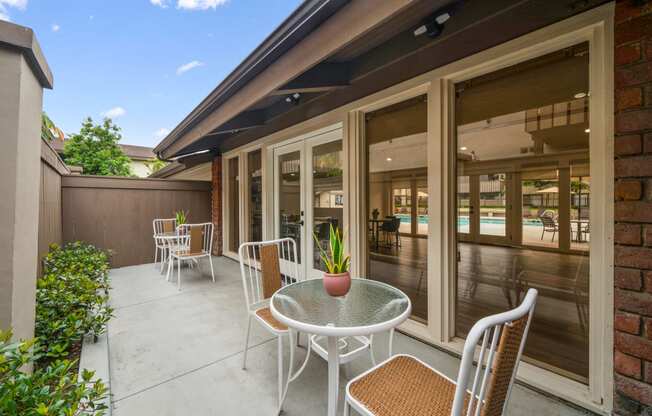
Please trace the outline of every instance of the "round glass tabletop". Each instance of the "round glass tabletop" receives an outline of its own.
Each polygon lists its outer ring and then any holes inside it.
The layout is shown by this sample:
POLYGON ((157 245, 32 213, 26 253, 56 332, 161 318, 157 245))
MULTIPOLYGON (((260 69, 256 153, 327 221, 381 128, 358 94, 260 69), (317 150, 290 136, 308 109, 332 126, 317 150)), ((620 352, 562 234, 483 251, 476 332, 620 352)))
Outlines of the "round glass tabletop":
POLYGON ((363 335, 387 330, 400 324, 409 316, 411 309, 410 300, 403 292, 387 284, 367 279, 352 279, 350 292, 344 297, 331 297, 324 289, 322 279, 313 279, 295 283, 279 289, 273 296, 270 303, 272 313, 278 320, 292 328, 308 333, 332 336, 363 335))

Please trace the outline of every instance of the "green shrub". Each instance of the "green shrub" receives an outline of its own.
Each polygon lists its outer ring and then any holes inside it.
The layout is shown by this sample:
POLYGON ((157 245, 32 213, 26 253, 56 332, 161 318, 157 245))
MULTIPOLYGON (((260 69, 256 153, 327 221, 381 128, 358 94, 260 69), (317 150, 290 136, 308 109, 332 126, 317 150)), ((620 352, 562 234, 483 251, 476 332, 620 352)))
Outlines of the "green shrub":
POLYGON ((0 414, 10 416, 50 416, 103 415, 106 406, 102 401, 107 398, 107 389, 101 380, 93 380, 94 372, 82 370, 82 379, 78 381, 77 374, 74 370, 75 363, 67 360, 56 360, 44 367, 35 367, 33 373, 22 372, 22 369, 34 364, 40 357, 41 352, 34 340, 26 342, 11 342, 11 332, 0 331, 0 414))
POLYGON ((49 254, 45 257, 43 275, 37 282, 36 305, 36 321, 35 334, 39 343, 43 347, 41 362, 46 363, 58 358, 66 358, 70 356, 72 347, 79 343, 85 335, 90 335, 96 337, 105 331, 106 325, 112 314, 112 309, 108 305, 108 258, 104 252, 88 244, 77 242, 61 247, 52 244, 49 254))

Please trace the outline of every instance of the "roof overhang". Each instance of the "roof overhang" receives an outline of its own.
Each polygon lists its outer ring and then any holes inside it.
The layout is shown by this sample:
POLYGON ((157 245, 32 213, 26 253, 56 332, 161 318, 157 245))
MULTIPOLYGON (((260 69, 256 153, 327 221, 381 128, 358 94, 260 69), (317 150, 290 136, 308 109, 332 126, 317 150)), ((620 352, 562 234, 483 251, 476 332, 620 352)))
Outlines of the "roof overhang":
POLYGON ((441 66, 481 51, 602 4, 605 0, 566 0, 551 2, 543 0, 497 0, 489 2, 465 2, 461 0, 420 0, 372 1, 317 0, 305 2, 154 149, 164 159, 208 149, 215 154, 229 150, 316 116, 441 66), (443 10, 454 10, 439 37, 415 36, 414 29, 443 10))

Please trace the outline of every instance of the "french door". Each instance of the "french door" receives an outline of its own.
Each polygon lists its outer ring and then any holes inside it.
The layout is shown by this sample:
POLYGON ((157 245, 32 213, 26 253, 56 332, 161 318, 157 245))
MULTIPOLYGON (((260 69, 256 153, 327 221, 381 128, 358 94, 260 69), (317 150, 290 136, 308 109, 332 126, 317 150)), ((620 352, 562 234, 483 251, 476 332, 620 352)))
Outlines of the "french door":
POLYGON ((274 238, 292 237, 297 243, 298 259, 303 275, 307 278, 319 278, 325 268, 319 254, 318 243, 325 247, 328 243, 330 227, 337 229, 342 233, 344 208, 342 134, 342 130, 334 130, 296 142, 273 148, 274 172, 274 238))
POLYGON ((457 186, 457 222, 458 238, 462 241, 467 241, 489 243, 508 243, 512 237, 510 230, 512 225, 511 217, 512 207, 511 199, 513 192, 512 179, 510 174, 497 172, 485 174, 459 175, 457 186))

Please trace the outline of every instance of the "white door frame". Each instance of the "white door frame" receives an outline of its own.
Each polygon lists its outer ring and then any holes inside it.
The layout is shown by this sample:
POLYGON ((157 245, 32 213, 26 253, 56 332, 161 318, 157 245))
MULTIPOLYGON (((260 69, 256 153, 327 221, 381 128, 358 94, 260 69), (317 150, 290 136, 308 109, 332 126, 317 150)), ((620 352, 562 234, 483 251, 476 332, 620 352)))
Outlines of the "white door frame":
MULTIPOLYGON (((308 278, 319 278, 323 272, 313 268, 314 248, 312 234, 314 219, 314 209, 312 199, 313 193, 312 156, 314 147, 339 140, 343 142, 342 145, 343 155, 345 150, 344 146, 342 128, 325 131, 318 131, 313 134, 279 143, 269 148, 271 154, 272 166, 271 172, 273 179, 273 234, 270 238, 280 238, 279 206, 280 186, 280 178, 278 170, 278 160, 280 156, 298 151, 300 156, 300 211, 304 214, 300 217, 303 222, 301 229, 301 242, 297 246, 300 251, 301 264, 300 273, 308 278)), ((342 161, 342 169, 345 170, 345 157, 342 161)), ((343 214, 346 208, 346 198, 344 198, 343 214)))

